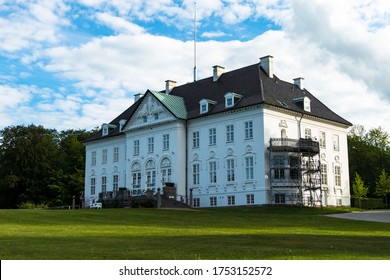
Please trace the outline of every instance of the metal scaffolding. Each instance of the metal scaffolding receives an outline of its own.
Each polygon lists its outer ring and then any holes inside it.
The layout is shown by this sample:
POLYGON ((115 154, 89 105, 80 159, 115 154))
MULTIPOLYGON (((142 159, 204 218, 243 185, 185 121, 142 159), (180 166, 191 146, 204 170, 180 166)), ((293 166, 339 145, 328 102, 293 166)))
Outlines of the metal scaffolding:
POLYGON ((269 175, 270 181, 270 200, 272 205, 277 204, 281 204, 317 207, 322 207, 321 167, 320 160, 320 154, 319 143, 311 139, 307 139, 271 138, 269 148, 269 161, 270 171, 269 175))

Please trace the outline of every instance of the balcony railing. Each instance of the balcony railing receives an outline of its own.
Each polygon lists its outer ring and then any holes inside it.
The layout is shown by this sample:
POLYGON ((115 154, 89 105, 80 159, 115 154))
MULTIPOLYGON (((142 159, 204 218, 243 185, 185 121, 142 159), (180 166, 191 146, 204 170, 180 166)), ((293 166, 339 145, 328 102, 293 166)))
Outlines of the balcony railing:
POLYGON ((309 152, 319 152, 319 142, 315 141, 311 139, 307 139, 303 138, 299 139, 283 138, 271 138, 270 141, 270 149, 280 149, 296 151, 309 152))

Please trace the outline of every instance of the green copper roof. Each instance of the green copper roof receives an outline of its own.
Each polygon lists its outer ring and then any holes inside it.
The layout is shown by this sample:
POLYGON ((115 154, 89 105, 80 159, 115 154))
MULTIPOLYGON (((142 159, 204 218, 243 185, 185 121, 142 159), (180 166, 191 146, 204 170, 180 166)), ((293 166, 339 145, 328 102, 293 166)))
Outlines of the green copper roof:
POLYGON ((184 100, 182 97, 176 96, 171 95, 160 92, 149 90, 166 108, 178 118, 183 119, 187 119, 187 111, 185 105, 184 100))

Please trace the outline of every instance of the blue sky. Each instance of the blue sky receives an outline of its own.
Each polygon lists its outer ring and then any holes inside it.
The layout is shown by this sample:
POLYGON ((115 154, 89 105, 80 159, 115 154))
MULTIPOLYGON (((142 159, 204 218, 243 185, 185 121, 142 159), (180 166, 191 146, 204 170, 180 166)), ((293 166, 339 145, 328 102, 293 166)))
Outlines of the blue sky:
MULTIPOLYGON (((12 1, 0 0, 0 129, 10 125, 34 123, 61 130, 71 128, 90 129, 110 121, 133 103, 133 95, 151 89, 160 90, 164 88, 164 80, 171 79, 183 84, 192 81, 193 59, 193 34, 194 0, 113 0, 109 1, 97 0, 66 1, 62 0, 34 0, 12 1)), ((198 78, 211 77, 213 65, 222 65, 228 71, 258 62, 261 56, 274 55, 274 71, 279 78, 289 81, 300 76, 305 77, 305 87, 333 110, 355 124, 361 124, 368 128, 381 126, 390 132, 390 81, 387 74, 390 57, 390 2, 386 0, 342 0, 336 1, 314 0, 197 0, 197 60, 198 78)))

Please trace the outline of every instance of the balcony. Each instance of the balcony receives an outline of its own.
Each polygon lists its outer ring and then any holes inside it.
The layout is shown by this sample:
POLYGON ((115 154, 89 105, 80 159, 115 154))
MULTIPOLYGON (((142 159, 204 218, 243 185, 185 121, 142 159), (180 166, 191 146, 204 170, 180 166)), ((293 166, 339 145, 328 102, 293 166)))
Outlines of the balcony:
POLYGON ((311 139, 307 139, 301 138, 301 139, 279 138, 270 138, 270 146, 267 148, 271 151, 276 152, 289 152, 308 153, 315 154, 319 153, 320 148, 319 147, 319 142, 315 141, 311 139))

